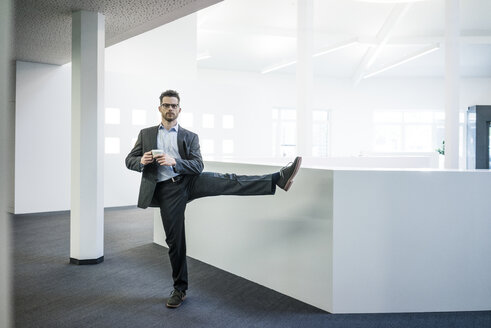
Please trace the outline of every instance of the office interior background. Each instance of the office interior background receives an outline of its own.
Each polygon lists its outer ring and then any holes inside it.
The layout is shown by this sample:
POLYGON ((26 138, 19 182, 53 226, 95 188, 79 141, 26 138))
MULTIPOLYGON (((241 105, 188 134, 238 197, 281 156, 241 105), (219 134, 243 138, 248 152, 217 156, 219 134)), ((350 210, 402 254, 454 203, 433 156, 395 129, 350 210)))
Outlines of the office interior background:
MULTIPOLYGON (((294 158, 298 152, 299 138, 309 139, 304 163, 310 168, 443 169, 443 157, 439 154, 445 137, 445 81, 447 72, 445 46, 445 0, 412 1, 313 0, 314 12, 311 31, 299 31, 297 7, 300 1, 286 0, 226 0, 106 48, 105 52, 104 103, 104 208, 136 205, 140 176, 126 169, 124 159, 134 143, 139 130, 159 123, 158 97, 165 89, 177 89, 181 95, 180 125, 199 134, 204 159, 208 161, 282 165, 294 158), (298 66, 297 55, 305 51, 312 52, 312 67, 298 66), (313 37, 310 49, 299 49, 297 35, 308 37, 309 32, 313 37), (309 109, 308 117, 296 111, 301 98, 307 98, 309 109), (298 75, 310 75, 312 83, 299 87, 298 75), (309 128, 299 130, 298 124, 306 121, 309 128)), ((14 214, 66 211, 70 209, 71 98, 71 63, 64 61, 38 62, 27 57, 15 61, 15 155, 14 196, 7 207, 14 214)), ((461 0, 460 4, 459 71, 459 169, 466 170, 466 112, 469 106, 491 104, 491 2, 486 0, 461 0)))
MULTIPOLYGON (((105 52, 105 140, 104 203, 106 207, 135 205, 139 176, 127 170, 123 163, 141 128, 157 124, 160 120, 157 108, 160 92, 169 88, 178 90, 182 96, 181 125, 199 134, 204 160, 268 163, 282 163, 290 160, 297 154, 297 102, 296 65, 297 1, 250 1, 232 0, 222 2, 107 48, 105 52)), ((444 139, 445 101, 444 0, 396 4, 350 0, 346 1, 314 1, 313 42, 313 85, 303 96, 311 98, 310 130, 305 132, 311 140, 311 156, 305 153, 308 165, 321 167, 437 168, 443 166, 438 151, 444 139), (377 48, 377 54, 369 56, 372 65, 366 63, 369 50, 377 48)), ((65 162, 70 162, 70 64, 56 65, 18 61, 16 71, 15 213, 69 210, 70 164, 53 166, 52 154, 43 150, 48 143, 65 162), (36 166, 28 159, 37 158, 36 166)), ((465 113, 469 106, 491 103, 491 22, 488 18, 491 7, 490 1, 461 0, 459 168, 465 169, 465 113)))

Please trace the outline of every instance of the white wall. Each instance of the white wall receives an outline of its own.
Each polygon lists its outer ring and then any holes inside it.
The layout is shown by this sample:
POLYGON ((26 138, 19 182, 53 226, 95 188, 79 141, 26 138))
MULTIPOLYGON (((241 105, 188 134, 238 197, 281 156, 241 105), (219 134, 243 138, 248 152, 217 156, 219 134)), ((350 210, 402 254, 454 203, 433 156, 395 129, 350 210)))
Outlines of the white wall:
MULTIPOLYGON (((168 88, 183 90, 192 86, 187 81, 194 78, 196 74, 196 36, 195 15, 191 15, 106 49, 105 107, 115 107, 120 109, 120 125, 105 125, 105 137, 120 137, 120 152, 116 154, 105 154, 104 181, 104 207, 132 205, 136 204, 140 175, 125 168, 124 160, 132 145, 132 138, 136 138, 140 129, 147 126, 158 124, 157 113, 160 92, 168 88), (132 109, 143 109, 147 111, 148 123, 144 126, 136 126, 131 123, 132 109)), ((27 213, 66 210, 70 209, 70 189, 71 87, 71 65, 58 66, 35 63, 17 62, 16 116, 15 213, 27 213)))
MULTIPOLYGON (((333 249, 333 172, 329 170, 309 169, 301 169, 291 190, 287 193, 278 188, 275 195, 244 197, 246 196, 225 196, 197 199, 188 204, 186 211, 186 234, 188 255, 199 260, 235 274, 325 310, 332 311, 333 249)), ((232 170, 238 174, 247 174, 260 175, 276 171, 280 167, 260 165, 212 162, 206 162, 205 165, 214 171, 232 170)), ((154 242, 166 247, 165 236, 159 209, 154 209, 154 242)))
POLYGON ((70 117, 70 65, 60 66, 18 62, 17 67, 16 121, 15 170, 15 213, 22 213, 65 210, 69 209, 70 193, 70 117))
POLYGON ((136 204, 139 186, 140 174, 127 169, 124 162, 126 156, 132 148, 140 130, 146 127, 159 124, 160 120, 160 115, 158 111, 160 93, 167 89, 175 89, 180 91, 184 98, 181 103, 185 107, 189 102, 186 93, 196 85, 188 82, 194 80, 196 76, 196 13, 106 49, 105 106, 120 109, 120 124, 105 124, 105 137, 120 138, 120 152, 116 154, 105 154, 104 182, 105 207, 132 205, 136 204), (132 116, 133 110, 144 110, 146 114, 146 124, 136 125, 132 123, 132 116))
MULTIPOLYGON (((124 160, 141 128, 158 124, 158 97, 164 89, 177 89, 181 95, 182 114, 193 114, 193 124, 183 126, 199 133, 202 144, 207 140, 214 142, 215 154, 203 154, 207 160, 239 159, 256 162, 271 161, 272 152, 271 113, 272 108, 294 108, 296 103, 295 79, 293 75, 207 70, 196 68, 196 15, 192 15, 106 49, 105 106, 120 109, 120 124, 105 126, 105 137, 120 138, 119 154, 105 154, 105 207, 135 205, 138 192, 139 174, 125 169, 124 160), (146 111, 146 125, 132 125, 132 113, 134 109, 146 111), (202 114, 215 114, 215 127, 211 129, 202 127, 202 114), (234 152, 231 156, 222 153, 222 142, 225 138, 234 141, 234 152), (234 115, 234 129, 222 129, 222 115, 234 115)), ((15 213, 69 210, 70 98, 70 67, 19 62, 17 70, 16 199, 15 213)), ((435 78, 419 79, 387 79, 375 78, 364 80, 355 89, 350 79, 315 79, 314 108, 331 110, 331 156, 354 157, 372 150, 373 131, 372 116, 375 110, 429 110, 444 111, 444 80, 435 78)), ((460 111, 465 111, 468 106, 491 104, 491 78, 468 79, 464 78, 461 83, 460 111)))
POLYGON ((489 237, 491 233, 491 203, 487 201, 491 182, 491 172, 487 170, 454 171, 450 170, 335 170, 333 177, 334 190, 333 207, 333 296, 335 313, 474 311, 489 311, 491 307, 491 260, 491 241, 489 237))
MULTIPOLYGON (((161 91, 168 88, 175 88, 181 92, 183 113, 193 113, 194 125, 186 126, 199 134, 201 140, 210 139, 215 141, 215 150, 221 154, 221 140, 228 138, 234 140, 235 156, 245 159, 258 160, 271 157, 271 109, 277 107, 291 107, 294 102, 295 84, 290 76, 266 76, 254 73, 199 70, 195 79, 191 75, 173 80, 155 75, 143 76, 128 72, 120 73, 108 71, 106 78, 106 107, 120 108, 121 120, 119 125, 106 125, 105 137, 120 137, 120 154, 105 154, 105 207, 136 204, 140 174, 126 170, 124 159, 142 126, 131 124, 132 109, 144 109, 147 113, 147 126, 158 124, 158 97, 161 91), (201 116, 204 112, 215 114, 215 129, 206 129, 201 126, 201 116), (232 113, 235 117, 235 128, 231 130, 221 129, 221 116, 232 113)), ((30 63, 18 63, 17 76, 17 131, 16 154, 16 213, 65 210, 69 207, 70 98, 69 93, 70 68, 30 63)), ((375 79, 369 83, 353 88, 349 80, 316 80, 315 108, 324 108, 332 110, 332 156, 355 156, 372 148, 372 111, 377 110, 419 110, 424 109, 443 110, 443 79, 375 79)), ((491 104, 491 79, 462 79, 461 111, 474 104, 491 104)), ((219 154, 215 159, 223 158, 219 154)))

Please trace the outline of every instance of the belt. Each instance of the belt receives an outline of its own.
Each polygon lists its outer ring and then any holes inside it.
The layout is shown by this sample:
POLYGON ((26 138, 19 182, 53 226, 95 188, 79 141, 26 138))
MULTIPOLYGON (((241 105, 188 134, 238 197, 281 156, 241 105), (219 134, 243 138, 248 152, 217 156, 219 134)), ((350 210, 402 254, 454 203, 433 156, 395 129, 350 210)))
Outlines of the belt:
POLYGON ((176 183, 180 182, 184 177, 182 175, 178 175, 176 176, 171 178, 160 182, 159 183, 163 184, 176 183))

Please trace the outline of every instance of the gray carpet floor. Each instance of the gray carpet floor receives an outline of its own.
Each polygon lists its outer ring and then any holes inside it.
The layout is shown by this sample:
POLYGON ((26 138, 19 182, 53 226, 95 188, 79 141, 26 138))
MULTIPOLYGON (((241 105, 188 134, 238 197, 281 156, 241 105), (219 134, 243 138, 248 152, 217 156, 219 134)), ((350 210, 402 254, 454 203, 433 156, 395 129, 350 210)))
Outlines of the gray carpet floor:
POLYGON ((190 289, 185 303, 179 309, 166 309, 165 301, 172 288, 170 265, 167 255, 167 249, 152 243, 153 225, 153 210, 125 208, 105 210, 105 260, 102 264, 81 266, 69 264, 69 216, 68 212, 21 215, 14 216, 13 228, 14 298, 14 318, 16 327, 221 327, 440 327, 450 328, 477 327, 491 328, 491 311, 481 312, 371 314, 357 314, 341 315, 331 314, 214 267, 193 259, 189 259, 190 289))

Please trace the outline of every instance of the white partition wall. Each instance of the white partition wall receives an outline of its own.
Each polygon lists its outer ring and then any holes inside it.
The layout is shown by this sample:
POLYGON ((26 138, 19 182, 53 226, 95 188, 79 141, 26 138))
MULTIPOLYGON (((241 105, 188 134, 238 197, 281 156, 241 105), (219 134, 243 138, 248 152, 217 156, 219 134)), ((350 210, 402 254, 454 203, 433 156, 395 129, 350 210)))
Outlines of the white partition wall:
POLYGON ((491 171, 399 171, 369 170, 363 171, 343 170, 334 172, 334 229, 333 286, 334 312, 417 312, 491 310, 491 238, 491 204, 487 199, 491 189, 491 171))
MULTIPOLYGON (((188 204, 186 220, 188 255, 263 285, 332 313, 417 312, 491 310, 491 239, 491 203, 485 200, 491 189, 491 171, 325 170, 302 168, 294 185, 288 193, 278 190, 276 195, 247 197, 225 196, 200 199, 188 204)), ((257 174, 275 171, 276 167, 228 163, 206 162, 205 171, 212 171, 257 174)), ((155 209, 154 242, 165 245, 163 230, 158 209, 155 209)))
MULTIPOLYGON (((222 196, 196 200, 188 204, 186 212, 186 236, 189 256, 195 258, 314 305, 321 308, 330 308, 332 304, 330 299, 332 275, 332 201, 332 171, 311 169, 302 173, 302 178, 295 182, 292 192, 286 193, 278 188, 275 196, 222 196), (320 197, 324 198, 322 202, 318 202, 320 197)), ((206 162, 204 170, 217 172, 258 175, 278 171, 279 167, 256 165, 206 162)), ((165 239, 159 212, 156 210, 154 241, 165 246, 165 239)))

